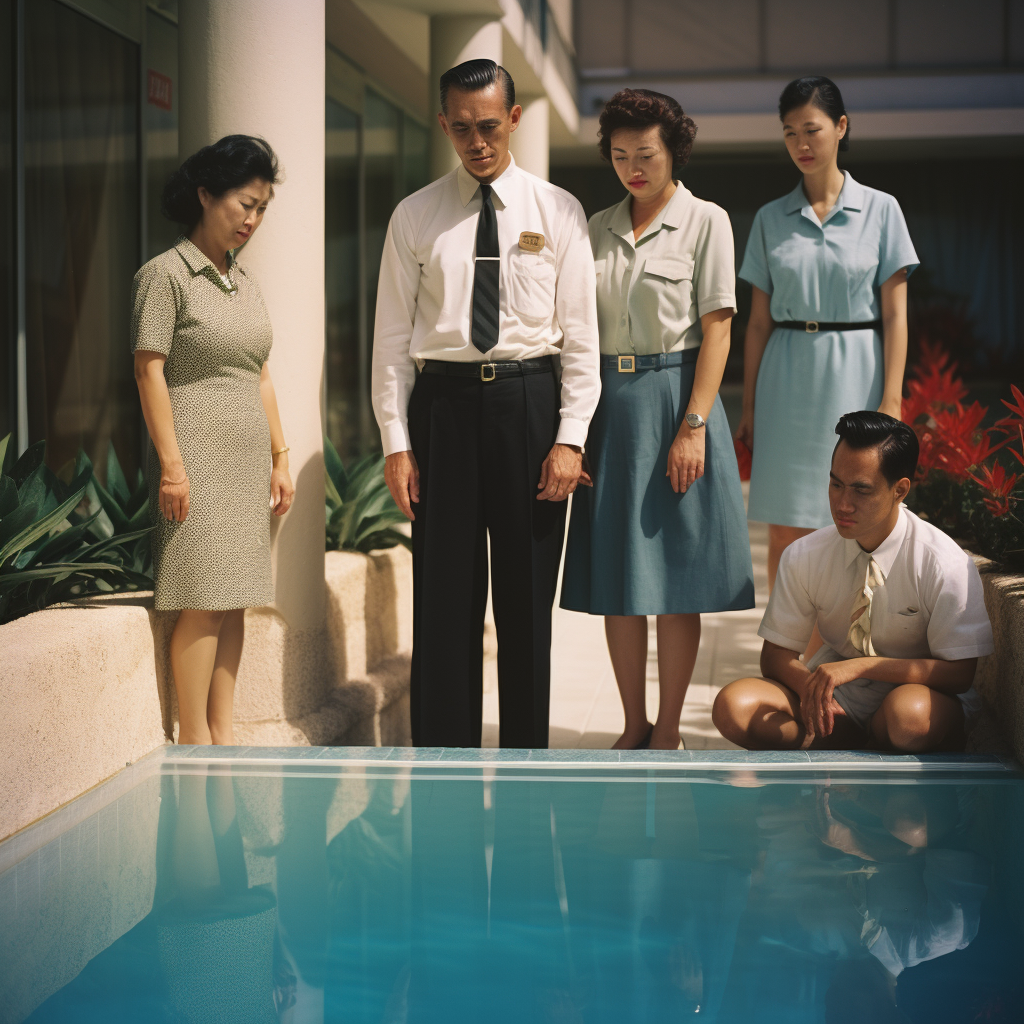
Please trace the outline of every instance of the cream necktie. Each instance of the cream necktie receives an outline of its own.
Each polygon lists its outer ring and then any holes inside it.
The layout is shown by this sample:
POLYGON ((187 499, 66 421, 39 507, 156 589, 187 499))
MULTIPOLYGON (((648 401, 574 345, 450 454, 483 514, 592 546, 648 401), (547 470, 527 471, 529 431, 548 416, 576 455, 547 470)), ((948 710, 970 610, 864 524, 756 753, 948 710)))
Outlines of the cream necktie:
POLYGON ((850 618, 851 624, 848 635, 848 639, 855 649, 868 657, 875 657, 876 653, 871 640, 871 613, 874 590, 883 583, 883 575, 874 557, 869 557, 863 586, 856 596, 850 618))

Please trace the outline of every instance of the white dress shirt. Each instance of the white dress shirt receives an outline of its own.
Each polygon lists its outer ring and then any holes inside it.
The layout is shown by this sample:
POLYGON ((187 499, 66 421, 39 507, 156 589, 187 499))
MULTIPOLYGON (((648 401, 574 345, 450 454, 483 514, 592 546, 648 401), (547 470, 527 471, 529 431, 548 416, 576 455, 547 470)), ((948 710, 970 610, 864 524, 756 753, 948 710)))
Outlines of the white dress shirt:
POLYGON ((585 216, 579 202, 569 193, 517 167, 513 162, 492 184, 500 248, 499 342, 485 355, 472 344, 471 325, 477 225, 482 204, 478 181, 461 166, 401 202, 391 217, 381 263, 375 321, 372 369, 372 400, 386 455, 411 449, 407 413, 417 365, 425 359, 480 363, 558 355, 561 363, 561 421, 557 435, 558 443, 583 445, 600 393, 600 377, 594 264, 585 216), (543 234, 545 247, 538 253, 519 247, 523 232, 543 234))
POLYGON ((792 651, 804 651, 816 622, 824 642, 844 659, 861 657, 848 638, 853 601, 864 584, 866 558, 873 557, 883 575, 883 584, 874 589, 871 608, 871 640, 879 658, 961 660, 993 653, 993 636, 985 605, 982 580, 972 558, 946 534, 901 506, 896 527, 869 557, 855 540, 843 539, 833 525, 794 541, 782 555, 774 588, 758 633, 763 638, 792 651))

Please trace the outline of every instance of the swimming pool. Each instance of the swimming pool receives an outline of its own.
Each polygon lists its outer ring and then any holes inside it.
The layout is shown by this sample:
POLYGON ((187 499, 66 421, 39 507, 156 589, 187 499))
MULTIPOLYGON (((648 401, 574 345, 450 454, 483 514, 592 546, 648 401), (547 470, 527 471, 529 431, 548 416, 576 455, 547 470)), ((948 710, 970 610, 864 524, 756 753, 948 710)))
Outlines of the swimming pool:
POLYGON ((541 1022, 643 1024, 691 1019, 743 1023, 1020 1021, 1024 1012, 1020 965, 1024 951, 1024 776, 1001 759, 696 752, 471 751, 310 748, 278 749, 171 748, 150 757, 0 846, 0 1020, 15 1022, 375 1022, 541 1022))

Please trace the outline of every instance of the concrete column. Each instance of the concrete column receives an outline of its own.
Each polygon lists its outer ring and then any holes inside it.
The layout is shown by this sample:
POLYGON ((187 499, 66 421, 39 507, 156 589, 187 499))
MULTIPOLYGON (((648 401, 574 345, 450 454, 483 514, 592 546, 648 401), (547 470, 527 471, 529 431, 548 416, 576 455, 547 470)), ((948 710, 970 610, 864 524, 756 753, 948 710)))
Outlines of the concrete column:
POLYGON ((516 97, 523 108, 523 116, 517 129, 510 137, 510 151, 517 164, 523 169, 545 180, 549 178, 549 99, 545 96, 516 97))
POLYGON ((240 133, 264 136, 276 150, 284 178, 256 236, 238 256, 257 276, 274 328, 274 344, 269 364, 280 408, 292 476, 297 488, 295 502, 283 521, 274 519, 273 538, 277 609, 292 628, 315 629, 323 624, 326 607, 324 576, 324 472, 320 402, 324 343, 325 0, 181 0, 179 8, 180 98, 180 146, 183 157, 227 134, 240 133))
POLYGON ((458 166, 459 160, 451 144, 436 121, 436 114, 440 108, 438 91, 440 76, 450 68, 470 59, 489 58, 500 64, 502 60, 502 27, 500 21, 490 19, 485 16, 445 16, 432 16, 430 26, 430 69, 431 107, 434 117, 431 138, 431 178, 437 179, 458 166))

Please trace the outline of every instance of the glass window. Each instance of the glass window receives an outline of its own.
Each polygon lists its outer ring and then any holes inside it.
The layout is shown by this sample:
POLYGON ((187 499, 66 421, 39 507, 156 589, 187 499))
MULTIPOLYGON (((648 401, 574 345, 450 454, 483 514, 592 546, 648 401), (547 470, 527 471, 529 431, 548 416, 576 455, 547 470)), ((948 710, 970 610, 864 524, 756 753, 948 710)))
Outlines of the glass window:
POLYGON ((429 134, 426 128, 406 116, 403 125, 403 158, 405 178, 404 191, 407 196, 430 184, 429 153, 429 134))
POLYGON ((14 187, 13 159, 14 139, 14 101, 13 76, 10 71, 14 66, 13 33, 13 0, 0 0, 0 69, 7 69, 0 72, 0 439, 16 429, 16 384, 14 308, 13 297, 15 284, 14 187))
POLYGON ((73 458, 81 445, 104 475, 108 443, 112 441, 124 468, 133 476, 139 463, 140 435, 137 392, 128 345, 131 279, 139 264, 138 122, 139 66, 137 46, 55 0, 35 0, 25 6, 25 158, 26 298, 30 441, 47 438, 49 463, 56 467, 73 458))
POLYGON ((359 117, 345 107, 328 98, 326 104, 325 287, 327 414, 327 435, 346 462, 363 450, 363 421, 369 414, 364 408, 368 401, 361 387, 361 340, 366 330, 360 308, 361 281, 359 215, 360 186, 359 117))
POLYGON ((146 94, 145 117, 147 170, 146 205, 146 251, 144 259, 149 259, 172 247, 180 231, 180 227, 162 216, 160 209, 161 196, 167 180, 179 164, 178 141, 178 27, 153 11, 147 11, 146 44, 146 94))

